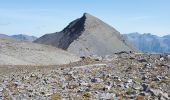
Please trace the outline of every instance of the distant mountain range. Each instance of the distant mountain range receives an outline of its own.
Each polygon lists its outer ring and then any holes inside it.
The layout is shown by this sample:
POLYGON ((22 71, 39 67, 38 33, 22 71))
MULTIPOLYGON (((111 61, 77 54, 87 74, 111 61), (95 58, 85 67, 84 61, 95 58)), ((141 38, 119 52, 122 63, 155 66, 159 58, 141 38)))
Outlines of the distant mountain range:
MULTIPOLYGON (((137 32, 133 33, 123 34, 122 35, 126 41, 130 41, 128 42, 133 45, 135 47, 141 51, 146 52, 170 52, 170 35, 166 35, 161 37, 156 35, 154 35, 150 33, 146 33, 142 34, 137 32)), ((37 39, 37 37, 33 36, 25 35, 21 34, 9 36, 10 35, 0 34, 0 38, 10 38, 19 40, 28 41, 33 41, 37 39)))
POLYGON ((170 35, 168 35, 161 37, 154 35, 153 35, 150 33, 146 33, 142 34, 135 32, 136 33, 123 34, 123 37, 128 41, 135 47, 140 50, 146 52, 170 52, 170 35))
POLYGON ((19 34, 17 35, 12 35, 12 37, 16 39, 29 41, 33 41, 37 39, 38 38, 34 36, 22 35, 24 34, 19 34))
POLYGON ((0 38, 8 38, 20 40, 25 41, 33 41, 37 39, 38 38, 34 36, 24 35, 25 34, 12 35, 11 36, 3 34, 0 34, 0 38))

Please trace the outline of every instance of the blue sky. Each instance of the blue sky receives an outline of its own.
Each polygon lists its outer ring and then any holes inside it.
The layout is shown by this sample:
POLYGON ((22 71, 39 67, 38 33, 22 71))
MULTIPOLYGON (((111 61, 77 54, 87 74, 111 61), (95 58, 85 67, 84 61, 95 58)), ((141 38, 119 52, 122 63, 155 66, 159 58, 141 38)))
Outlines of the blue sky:
POLYGON ((115 28, 120 32, 123 33, 137 32, 144 33, 152 33, 161 36, 168 34, 170 34, 170 0, 0 0, 0 33, 11 35, 14 34, 25 34, 30 35, 41 36, 47 33, 50 33, 60 31, 66 26, 73 20, 82 16, 84 12, 89 13, 101 19, 115 28))

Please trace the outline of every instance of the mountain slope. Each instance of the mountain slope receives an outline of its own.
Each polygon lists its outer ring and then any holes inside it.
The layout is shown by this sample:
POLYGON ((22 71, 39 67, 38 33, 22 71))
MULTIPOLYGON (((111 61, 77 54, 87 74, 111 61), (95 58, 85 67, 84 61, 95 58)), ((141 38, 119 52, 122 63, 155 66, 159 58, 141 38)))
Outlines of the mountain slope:
POLYGON ((142 51, 149 52, 170 52, 170 35, 165 36, 161 37, 154 35, 153 35, 149 33, 142 34, 138 33, 131 33, 127 34, 123 34, 124 38, 132 44, 137 48, 142 51))
POLYGON ((0 39, 0 65, 51 65, 62 64, 66 64, 72 62, 79 61, 80 59, 74 55, 60 49, 55 48, 55 47, 39 44, 29 42, 19 41, 11 39, 0 39))
POLYGON ((77 19, 72 22, 64 29, 60 32, 53 33, 51 34, 46 34, 33 42, 45 44, 52 45, 56 47, 61 48, 67 50, 72 53, 76 54, 80 56, 97 55, 103 56, 105 55, 109 55, 117 52, 124 51, 134 51, 134 49, 124 41, 119 32, 110 26, 99 19, 89 14, 85 13, 81 18, 77 19))

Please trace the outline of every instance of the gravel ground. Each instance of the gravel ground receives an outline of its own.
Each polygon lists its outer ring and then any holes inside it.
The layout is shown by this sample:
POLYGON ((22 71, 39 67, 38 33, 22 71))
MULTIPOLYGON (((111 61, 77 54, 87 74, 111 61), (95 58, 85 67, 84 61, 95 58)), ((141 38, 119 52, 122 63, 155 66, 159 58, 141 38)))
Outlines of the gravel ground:
POLYGON ((0 99, 9 100, 71 100, 135 100, 170 100, 170 60, 168 54, 126 54, 125 53, 112 56, 108 56, 104 58, 85 58, 81 61, 65 65, 55 66, 0 66, 1 73, 0 80, 0 99))

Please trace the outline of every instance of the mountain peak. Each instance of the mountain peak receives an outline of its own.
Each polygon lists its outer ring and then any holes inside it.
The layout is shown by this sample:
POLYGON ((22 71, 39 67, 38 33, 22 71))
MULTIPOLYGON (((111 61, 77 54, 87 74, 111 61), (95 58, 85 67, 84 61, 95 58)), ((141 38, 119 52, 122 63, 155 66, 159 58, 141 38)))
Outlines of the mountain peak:
POLYGON ((87 18, 91 17, 95 17, 94 16, 88 13, 84 13, 83 16, 83 17, 87 18))
POLYGON ((88 13, 84 13, 82 17, 77 19, 73 21, 65 28, 60 32, 55 32, 57 33, 45 35, 41 37, 35 41, 33 42, 45 44, 52 45, 56 47, 61 48, 78 55, 79 56, 83 56, 96 55, 103 56, 112 54, 117 52, 124 51, 134 51, 134 49, 124 41, 119 32, 115 29, 101 20, 88 13))
POLYGON ((83 15, 84 16, 86 16, 90 14, 85 12, 83 15))
POLYGON ((96 20, 100 20, 98 18, 88 13, 84 13, 82 18, 85 18, 87 20, 88 19, 90 19, 93 20, 91 19, 96 20))

